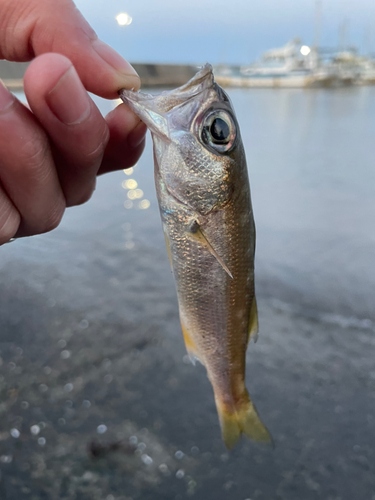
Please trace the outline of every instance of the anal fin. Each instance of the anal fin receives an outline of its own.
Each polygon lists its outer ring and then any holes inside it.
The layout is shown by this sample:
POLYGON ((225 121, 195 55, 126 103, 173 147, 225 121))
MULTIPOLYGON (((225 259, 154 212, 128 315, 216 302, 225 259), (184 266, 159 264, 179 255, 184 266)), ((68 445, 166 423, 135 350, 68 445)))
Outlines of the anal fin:
POLYGON ((204 246, 207 248, 207 249, 216 259, 228 275, 233 279, 233 276, 223 260, 218 254, 211 244, 197 221, 195 221, 191 224, 190 228, 190 235, 204 246))
POLYGON ((248 338, 248 343, 253 338, 255 343, 258 339, 258 333, 259 329, 258 320, 258 315, 256 297, 254 296, 251 308, 250 315, 249 323, 248 338))
POLYGON ((183 323, 181 321, 181 325, 185 343, 186 349, 188 353, 190 359, 193 365, 195 365, 196 360, 201 361, 198 356, 198 350, 195 343, 189 334, 183 323))

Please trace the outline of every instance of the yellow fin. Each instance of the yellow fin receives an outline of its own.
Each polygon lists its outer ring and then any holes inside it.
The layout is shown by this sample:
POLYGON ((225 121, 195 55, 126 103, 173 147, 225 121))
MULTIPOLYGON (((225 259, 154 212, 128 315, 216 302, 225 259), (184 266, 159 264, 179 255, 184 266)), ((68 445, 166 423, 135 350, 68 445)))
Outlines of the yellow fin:
POLYGON ((191 236, 205 246, 208 250, 216 259, 228 275, 233 279, 233 276, 228 268, 222 259, 217 253, 207 238, 197 221, 194 221, 190 227, 190 232, 191 236))
POLYGON ((181 325, 185 343, 186 349, 193 365, 195 365, 196 360, 200 361, 199 357, 198 356, 198 351, 195 343, 190 336, 182 322, 181 321, 181 325))
POLYGON ((258 323, 258 315, 256 297, 254 296, 253 302, 251 307, 249 324, 248 339, 248 343, 253 338, 255 343, 258 339, 259 324, 258 323))
POLYGON ((235 405, 234 409, 229 408, 217 401, 216 402, 222 432, 222 436, 226 446, 229 449, 233 448, 239 439, 242 433, 255 441, 273 444, 272 438, 269 432, 261 420, 254 405, 245 389, 244 397, 235 405))

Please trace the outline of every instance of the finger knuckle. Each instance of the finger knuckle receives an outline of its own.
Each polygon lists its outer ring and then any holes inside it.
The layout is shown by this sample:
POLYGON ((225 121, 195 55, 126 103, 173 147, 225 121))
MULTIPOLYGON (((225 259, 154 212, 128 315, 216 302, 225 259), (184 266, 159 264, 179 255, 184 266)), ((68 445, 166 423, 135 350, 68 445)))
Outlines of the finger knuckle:
POLYGON ((39 232, 42 233, 50 232, 58 227, 63 217, 65 210, 65 204, 60 199, 55 205, 55 206, 50 209, 47 213, 39 232))
POLYGON ((87 151, 84 153, 87 160, 92 163, 93 159, 101 158, 109 141, 110 133, 107 125, 105 123, 101 130, 97 132, 97 138, 93 147, 90 140, 90 144, 87 148, 87 151))
POLYGON ((77 200, 78 201, 74 204, 77 206, 84 204, 90 200, 93 194, 94 190, 91 189, 81 195, 77 200))
POLYGON ((37 137, 33 137, 24 143, 19 152, 19 162, 22 168, 31 178, 40 182, 44 180, 44 178, 50 174, 50 168, 48 168, 48 164, 51 159, 50 145, 47 138, 39 136, 37 137))
POLYGON ((29 41, 35 23, 36 15, 32 14, 36 9, 32 2, 20 1, 15 2, 8 2, 7 7, 2 9, 2 15, 0 19, 0 42, 1 52, 4 58, 11 60, 27 60, 31 53, 31 48, 29 41))
POLYGON ((20 223, 20 217, 17 211, 13 209, 9 209, 0 215, 0 245, 8 242, 16 233, 19 227, 20 223))
POLYGON ((89 201, 91 198, 95 190, 96 186, 96 179, 94 179, 94 181, 88 186, 83 190, 73 196, 70 197, 67 203, 67 206, 78 206, 83 204, 89 201))

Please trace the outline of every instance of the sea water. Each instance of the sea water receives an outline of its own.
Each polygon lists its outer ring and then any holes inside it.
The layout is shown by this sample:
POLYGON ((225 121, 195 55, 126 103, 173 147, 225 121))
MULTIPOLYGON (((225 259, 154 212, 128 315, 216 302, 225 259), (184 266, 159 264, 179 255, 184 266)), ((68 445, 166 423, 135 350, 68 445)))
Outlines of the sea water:
MULTIPOLYGON (((2 498, 35 497, 164 500, 202 499, 233 500, 284 498, 290 500, 372 498, 375 490, 374 421, 375 406, 374 333, 375 238, 374 233, 375 196, 374 147, 375 88, 361 88, 301 90, 276 89, 230 90, 246 150, 257 231, 256 278, 260 323, 259 341, 248 348, 246 385, 275 442, 275 449, 261 447, 245 439, 229 454, 222 443, 212 390, 202 365, 189 365, 180 328, 175 290, 165 247, 155 194, 150 136, 143 156, 134 169, 101 176, 92 199, 84 205, 68 209, 59 228, 48 234, 22 239, 0 248, 0 383, 2 391, 0 410, 0 465, 2 498)), ((117 103, 95 99, 104 115, 117 103)))

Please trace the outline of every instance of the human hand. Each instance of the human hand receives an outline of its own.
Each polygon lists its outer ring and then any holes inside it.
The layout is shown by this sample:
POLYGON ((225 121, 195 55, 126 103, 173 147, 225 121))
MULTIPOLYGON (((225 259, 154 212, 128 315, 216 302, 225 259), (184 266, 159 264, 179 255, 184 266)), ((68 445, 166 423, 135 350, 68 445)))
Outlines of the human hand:
POLYGON ((122 103, 104 119, 86 90, 106 98, 116 98, 119 88, 139 90, 140 80, 133 68, 112 49, 101 41, 70 0, 0 0, 0 59, 23 61, 35 58, 29 65, 24 78, 24 89, 30 108, 23 105, 0 83, 0 245, 12 238, 32 235, 50 231, 58 225, 66 208, 86 202, 92 195, 98 174, 126 168, 135 164, 144 149, 146 126, 122 103))

